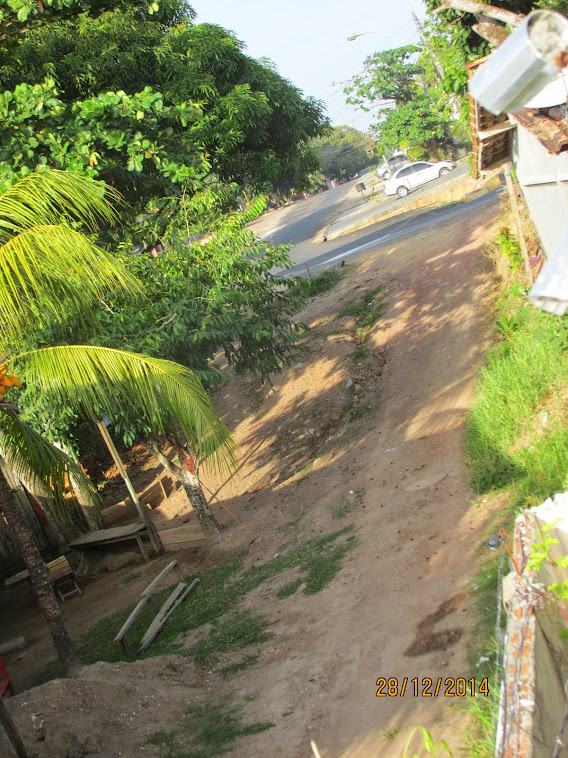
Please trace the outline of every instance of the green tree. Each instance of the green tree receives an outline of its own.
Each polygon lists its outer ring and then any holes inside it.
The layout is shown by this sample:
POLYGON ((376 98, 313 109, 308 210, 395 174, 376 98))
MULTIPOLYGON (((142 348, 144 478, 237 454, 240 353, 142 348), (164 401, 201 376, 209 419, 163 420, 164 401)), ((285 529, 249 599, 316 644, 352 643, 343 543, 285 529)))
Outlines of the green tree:
POLYGON ((375 137, 379 154, 388 153, 404 145, 411 146, 416 154, 427 154, 439 160, 440 152, 451 148, 451 112, 449 104, 437 80, 437 73, 432 65, 424 65, 428 53, 425 49, 419 57, 420 48, 408 45, 399 48, 375 53, 367 58, 363 74, 354 78, 345 91, 348 96, 347 101, 367 110, 378 103, 377 123, 371 129, 375 137))
MULTIPOLYGON (((53 397, 56 404, 68 404, 87 418, 97 417, 104 411, 112 421, 127 410, 144 418, 150 432, 159 436, 170 423, 199 450, 202 458, 218 465, 234 465, 232 441, 195 374, 178 364, 120 350, 86 345, 46 346, 15 354, 15 348, 40 326, 61 323, 72 309, 87 323, 94 315, 94 304, 111 290, 124 289, 141 292, 140 283, 118 262, 79 230, 79 224, 95 229, 99 221, 109 224, 114 215, 103 195, 102 185, 67 173, 47 171, 25 177, 0 196, 0 317, 3 325, 0 342, 4 366, 13 367, 24 382, 38 388, 42 395, 53 397)), ((13 490, 16 477, 31 490, 48 496, 54 504, 62 505, 67 478, 77 482, 88 492, 94 490, 77 464, 21 419, 17 403, 3 393, 0 403, 0 461, 13 490)), ((41 557, 28 532, 15 499, 4 506, 3 513, 26 563, 38 602, 44 613, 60 659, 69 671, 78 665, 41 557)))
POLYGON ((327 179, 340 178, 349 178, 371 164, 374 159, 375 146, 372 139, 352 127, 346 126, 334 127, 331 134, 313 141, 312 146, 317 155, 321 170, 327 179))
MULTIPOLYGON (((169 228, 165 241, 166 251, 156 258, 147 254, 127 255, 128 270, 147 284, 147 296, 142 304, 125 291, 109 294, 96 312, 97 323, 82 324, 75 311, 68 313, 64 325, 36 330, 30 345, 65 344, 75 339, 110 348, 124 347, 130 350, 180 362, 197 373, 206 382, 213 383, 218 375, 212 364, 221 350, 230 368, 240 374, 250 372, 264 379, 298 359, 301 347, 299 340, 306 327, 293 318, 304 301, 305 280, 273 273, 291 265, 286 246, 272 247, 256 240, 246 224, 264 208, 264 199, 256 200, 247 211, 219 219, 215 199, 203 208, 204 194, 190 200, 169 228), (192 226, 195 214, 203 221, 209 215, 213 220, 201 227, 204 238, 188 244, 191 228, 184 228, 184 219, 192 226)), ((34 427, 78 453, 73 437, 79 418, 70 403, 54 402, 53 393, 45 394, 32 384, 22 398, 26 418, 34 427)), ((216 530, 216 526, 199 486, 199 469, 203 459, 199 446, 179 433, 177 425, 173 422, 162 433, 175 448, 184 465, 177 470, 164 463, 184 487, 206 531, 216 530)), ((143 416, 127 408, 114 418, 114 427, 128 446, 139 439, 158 456, 160 439, 148 426, 143 416)))
MULTIPOLYGON (((70 0, 60 9, 29 10, 34 23, 28 28, 6 15, 3 24, 20 24, 17 40, 2 57, 2 82, 5 89, 3 123, 0 133, 0 157, 4 162, 4 172, 24 172, 42 164, 71 169, 109 182, 129 201, 135 219, 153 199, 178 195, 182 185, 194 193, 210 182, 237 183, 242 187, 294 186, 300 189, 317 164, 307 142, 325 129, 327 122, 319 102, 306 97, 265 62, 256 61, 243 53, 243 44, 220 26, 193 23, 194 11, 182 0, 169 0, 144 6, 130 0, 111 5, 104 0, 74 3, 70 0)), ((0 0, 5 13, 23 0, 0 0)))

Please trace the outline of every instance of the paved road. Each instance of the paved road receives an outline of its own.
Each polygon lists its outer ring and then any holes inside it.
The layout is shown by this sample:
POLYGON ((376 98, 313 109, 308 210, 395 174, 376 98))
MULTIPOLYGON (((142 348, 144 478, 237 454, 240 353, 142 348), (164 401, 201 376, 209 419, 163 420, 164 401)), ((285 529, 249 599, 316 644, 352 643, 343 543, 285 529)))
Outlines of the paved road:
POLYGON ((415 211, 392 220, 381 222, 328 242, 315 245, 306 242, 291 249, 290 253, 292 260, 296 265, 285 272, 289 275, 306 275, 309 271, 312 275, 343 260, 349 260, 365 254, 369 250, 375 250, 383 244, 392 244, 396 239, 417 234, 422 231, 433 235, 441 225, 454 222, 461 216, 465 219, 472 215, 476 215, 484 208, 498 203, 500 191, 496 190, 466 203, 455 203, 431 210, 415 211))
POLYGON ((314 237, 325 225, 330 217, 356 205, 360 200, 355 189, 355 184, 360 180, 354 180, 336 188, 294 203, 293 205, 278 209, 264 215, 257 221, 250 225, 257 235, 264 239, 268 239, 272 244, 298 244, 314 237))
MULTIPOLYGON (((353 208, 362 205, 362 199, 355 189, 355 185, 360 181, 365 181, 365 176, 340 186, 291 205, 266 214, 250 226, 260 238, 269 240, 273 244, 287 244, 298 245, 314 238, 326 225, 332 219, 336 219, 353 208)), ((469 168, 466 162, 450 173, 413 191, 407 198, 390 198, 375 207, 385 210, 392 206, 399 208, 406 203, 412 202, 417 196, 433 191, 444 182, 466 174, 469 168)))

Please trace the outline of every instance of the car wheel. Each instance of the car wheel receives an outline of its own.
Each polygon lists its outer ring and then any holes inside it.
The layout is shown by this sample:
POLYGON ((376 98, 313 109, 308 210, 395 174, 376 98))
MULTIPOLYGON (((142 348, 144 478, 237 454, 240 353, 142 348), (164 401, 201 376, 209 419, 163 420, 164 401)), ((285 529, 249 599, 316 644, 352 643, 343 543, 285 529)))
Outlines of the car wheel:
POLYGON ((386 180, 390 179, 391 177, 391 173, 388 171, 386 171, 383 175, 383 179, 386 180))
POLYGON ((404 197, 408 195, 409 191, 407 187, 403 186, 402 186, 397 189, 397 193, 400 197, 404 197))
POLYGON ((446 167, 445 167, 441 169, 440 168, 439 175, 440 177, 449 173, 450 169, 446 167))

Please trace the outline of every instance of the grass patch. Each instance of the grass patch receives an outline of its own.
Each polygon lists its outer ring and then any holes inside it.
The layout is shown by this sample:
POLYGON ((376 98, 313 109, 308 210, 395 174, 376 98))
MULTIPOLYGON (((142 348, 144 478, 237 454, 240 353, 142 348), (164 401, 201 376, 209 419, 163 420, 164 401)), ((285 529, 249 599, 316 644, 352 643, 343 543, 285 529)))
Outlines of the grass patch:
POLYGON ((372 405, 362 404, 359 404, 352 406, 349 412, 349 421, 356 421, 364 417, 370 413, 372 409, 372 405))
POLYGON ((317 456, 316 458, 304 465, 294 476, 296 478, 301 478, 307 475, 319 459, 317 456))
MULTIPOLYGON (((313 594, 322 590, 339 572, 347 555, 357 544, 353 524, 342 529, 301 542, 287 552, 259 565, 243 569, 245 553, 241 553, 224 562, 202 572, 199 576, 200 581, 196 588, 177 609, 149 649, 139 657, 147 657, 175 653, 189 655, 199 666, 214 665, 219 654, 260 643, 269 638, 268 623, 261 615, 239 611, 239 604, 246 595, 267 580, 289 569, 298 568, 304 594, 313 594), (211 624, 208 635, 188 648, 183 647, 183 639, 187 633, 204 625, 211 624)), ((115 662, 128 659, 121 646, 111 641, 134 607, 134 603, 120 611, 100 619, 78 643, 79 656, 85 665, 101 660, 115 662)), ((155 614, 148 605, 140 614, 128 634, 135 650, 155 614)), ((161 603, 171 591, 171 586, 155 596, 161 603)))
POLYGON ((310 286, 307 292, 309 296, 316 296, 325 293, 334 287, 339 281, 345 277, 349 268, 348 266, 344 266, 337 269, 333 269, 325 270, 310 278, 310 286))
POLYGON ((566 319, 525 307, 523 297, 519 297, 518 289, 512 288, 501 298, 497 320, 502 340, 490 355, 477 386, 477 399, 469 415, 467 423, 466 456, 473 486, 477 492, 483 493, 513 484, 519 505, 533 505, 564 489, 568 473, 568 331, 566 319))
POLYGON ((271 638, 272 634, 266 632, 267 623, 264 618, 249 611, 245 611, 225 616, 215 623, 214 627, 205 638, 189 648, 188 652, 196 664, 201 667, 211 666, 217 663, 219 654, 255 644, 259 644, 271 638))
POLYGON ((260 654, 260 650, 258 647, 255 652, 246 655, 239 660, 220 669, 220 673, 225 674, 230 674, 239 672, 256 663, 260 654))
POLYGON ((302 577, 297 579, 288 583, 281 588, 277 593, 277 597, 280 599, 288 597, 295 593, 303 583, 302 577))
POLYGON ((232 696, 224 695, 202 703, 190 706, 186 713, 182 730, 169 734, 159 731, 148 739, 146 743, 163 747, 163 758, 214 758, 229 752, 237 739, 244 736, 261 733, 275 725, 270 722, 257 722, 249 724, 244 723, 241 705, 234 702, 232 696))
POLYGON ((358 504, 355 499, 351 499, 353 500, 343 502, 345 503, 332 509, 332 518, 337 520, 345 517, 349 514, 356 508, 358 504))
POLYGON ((384 310, 384 301, 379 298, 384 289, 380 287, 367 292, 362 296, 349 301, 341 308, 337 315, 337 318, 348 316, 354 317, 356 322, 355 338, 355 342, 358 348, 364 347, 366 338, 372 327, 381 316, 384 310))

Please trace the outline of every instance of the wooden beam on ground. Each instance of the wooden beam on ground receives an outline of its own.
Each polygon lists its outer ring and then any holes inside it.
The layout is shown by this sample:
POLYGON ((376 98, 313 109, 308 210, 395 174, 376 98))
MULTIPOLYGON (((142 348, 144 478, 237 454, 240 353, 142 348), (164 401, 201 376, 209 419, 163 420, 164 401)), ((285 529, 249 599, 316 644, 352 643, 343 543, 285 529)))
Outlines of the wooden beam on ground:
POLYGON ((132 655, 133 651, 129 642, 125 635, 133 624, 136 618, 149 599, 148 597, 143 597, 138 603, 117 634, 113 641, 121 644, 127 655, 132 655))
POLYGON ((173 612, 197 584, 200 579, 195 579, 191 584, 187 586, 182 582, 179 583, 162 607, 162 608, 148 629, 141 642, 139 652, 146 650, 153 640, 161 630, 173 612))
POLYGON ((141 597, 145 597, 150 595, 154 589, 160 582, 171 570, 175 568, 179 576, 180 582, 184 582, 185 577, 179 566, 177 560, 173 560, 157 575, 141 594, 141 597))

